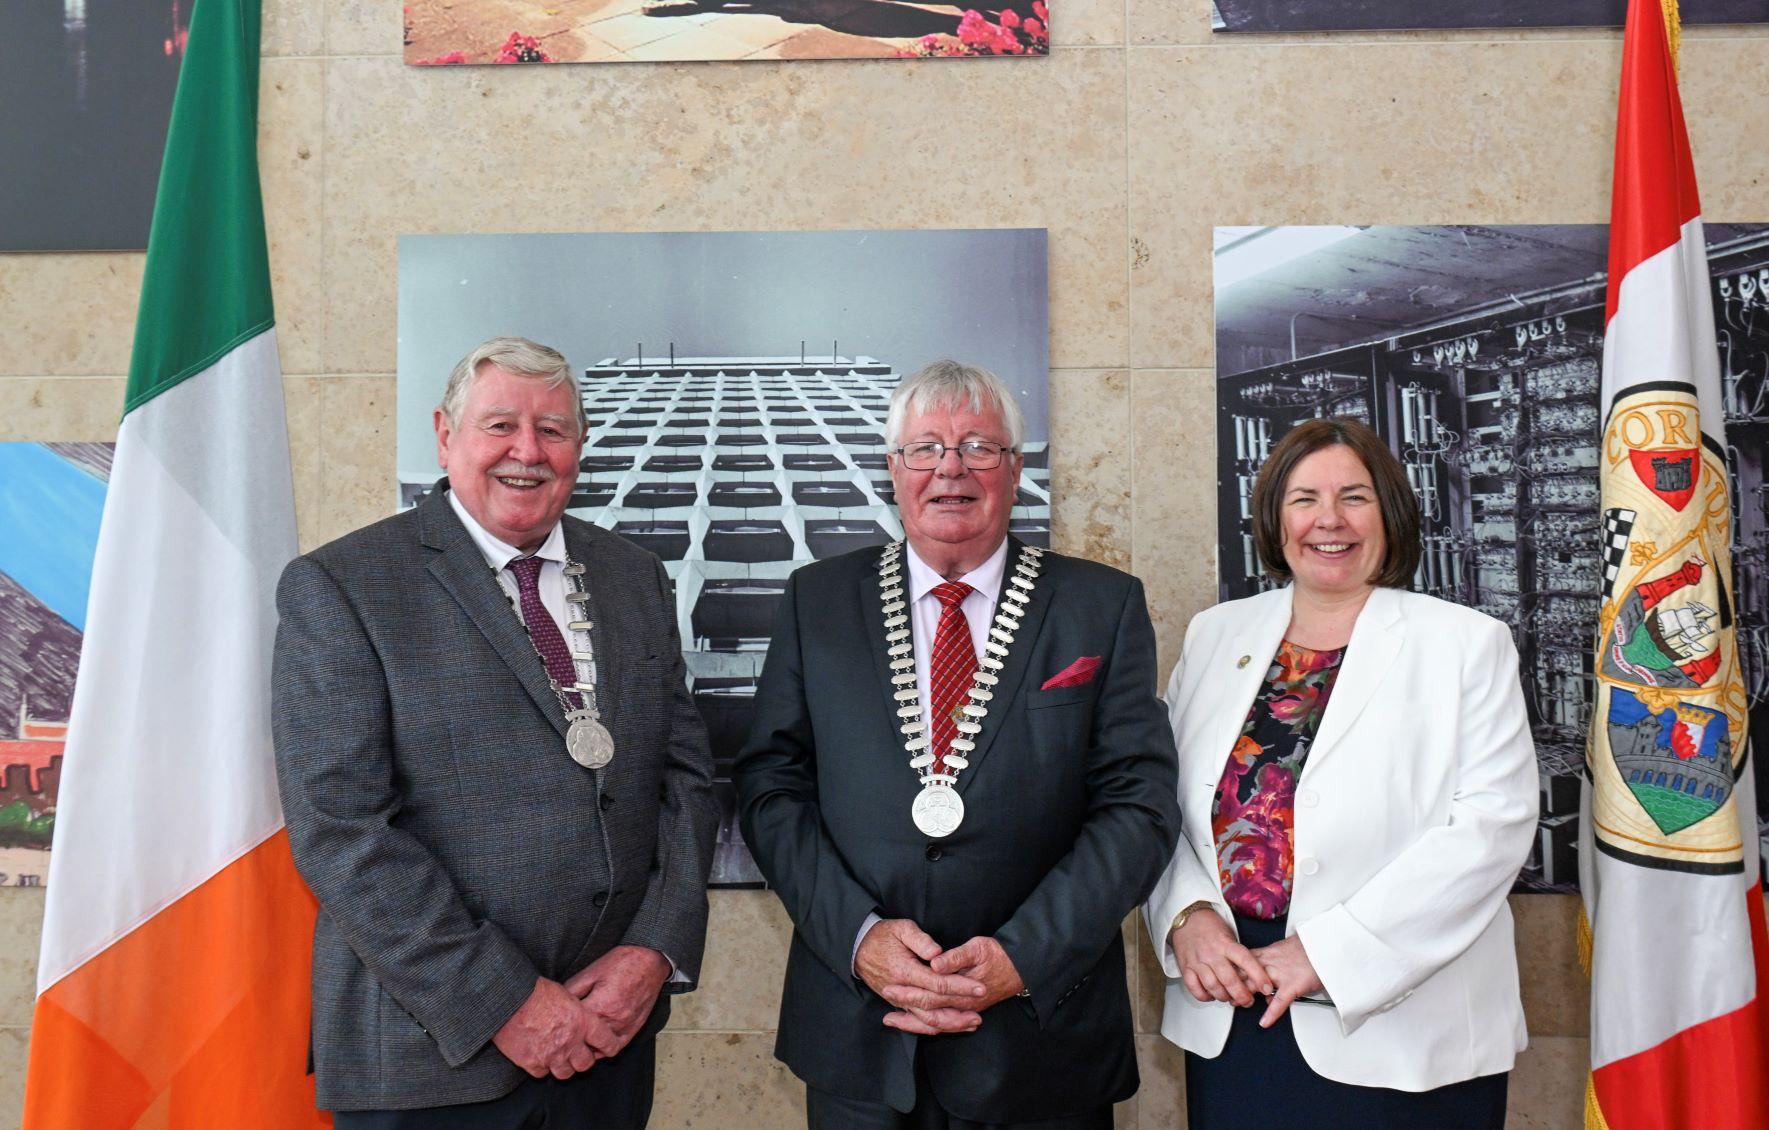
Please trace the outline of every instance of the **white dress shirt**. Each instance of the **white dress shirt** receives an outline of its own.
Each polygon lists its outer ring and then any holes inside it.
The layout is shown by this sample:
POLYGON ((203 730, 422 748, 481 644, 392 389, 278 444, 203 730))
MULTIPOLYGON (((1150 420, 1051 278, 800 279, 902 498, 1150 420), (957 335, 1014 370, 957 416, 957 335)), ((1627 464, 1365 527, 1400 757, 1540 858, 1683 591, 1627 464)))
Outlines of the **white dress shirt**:
MULTIPOLYGON (((930 687, 931 653, 943 605, 931 591, 946 580, 919 557, 912 545, 906 544, 907 585, 917 689, 922 710, 922 722, 931 736, 933 706, 930 687)), ((995 613, 1005 568, 1008 544, 1006 538, 982 565, 957 579, 973 588, 960 605, 967 622, 974 651, 980 654, 995 613)), ((883 918, 875 911, 863 921, 854 943, 854 957, 866 933, 883 918)))

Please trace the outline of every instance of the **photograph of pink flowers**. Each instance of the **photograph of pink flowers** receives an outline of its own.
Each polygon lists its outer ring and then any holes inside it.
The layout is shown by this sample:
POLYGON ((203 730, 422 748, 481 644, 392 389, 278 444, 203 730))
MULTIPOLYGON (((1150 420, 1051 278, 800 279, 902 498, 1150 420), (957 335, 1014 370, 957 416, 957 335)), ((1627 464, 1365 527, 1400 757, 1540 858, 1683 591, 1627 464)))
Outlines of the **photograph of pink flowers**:
POLYGON ((404 9, 404 58, 410 65, 443 65, 692 61, 765 59, 1029 57, 1049 54, 1048 0, 992 0, 988 6, 972 6, 975 0, 628 0, 554 0, 551 7, 520 0, 408 0, 404 9))

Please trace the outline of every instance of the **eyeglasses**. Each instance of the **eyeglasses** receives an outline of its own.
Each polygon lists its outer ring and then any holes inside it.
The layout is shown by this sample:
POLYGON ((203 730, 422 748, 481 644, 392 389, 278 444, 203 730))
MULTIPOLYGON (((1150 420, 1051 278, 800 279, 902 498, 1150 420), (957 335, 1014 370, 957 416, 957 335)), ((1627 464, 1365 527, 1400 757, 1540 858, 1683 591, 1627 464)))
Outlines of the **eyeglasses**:
POLYGON ((893 451, 909 469, 925 471, 936 469, 942 462, 947 451, 957 452, 964 466, 973 470, 992 469, 1000 465, 1004 454, 1012 453, 1013 449, 991 441, 969 440, 954 446, 947 446, 937 442, 923 441, 903 445, 893 451))

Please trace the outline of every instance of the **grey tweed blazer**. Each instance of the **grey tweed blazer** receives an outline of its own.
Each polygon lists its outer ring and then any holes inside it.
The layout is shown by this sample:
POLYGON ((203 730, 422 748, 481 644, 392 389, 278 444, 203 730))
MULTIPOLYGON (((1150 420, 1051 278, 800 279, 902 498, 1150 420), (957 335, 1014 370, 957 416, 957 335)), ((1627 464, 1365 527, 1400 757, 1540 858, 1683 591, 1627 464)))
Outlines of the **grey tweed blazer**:
MULTIPOLYGON (((419 507, 357 531, 289 564, 279 583, 274 676, 274 730, 280 790, 296 864, 321 903, 314 937, 312 1060, 320 1108, 338 1110, 424 1107, 495 1099, 526 1078, 489 1040, 532 991, 537 974, 561 981, 619 943, 661 950, 691 980, 667 986, 685 992, 698 977, 707 915, 705 888, 717 824, 706 735, 687 691, 668 579, 658 559, 616 535, 565 517, 568 552, 586 567, 602 714, 618 751, 611 766, 591 773, 572 762, 564 750, 565 719, 520 620, 444 496, 446 480, 419 507)), ((668 1014, 664 999, 648 1025, 655 1030, 668 1014)))

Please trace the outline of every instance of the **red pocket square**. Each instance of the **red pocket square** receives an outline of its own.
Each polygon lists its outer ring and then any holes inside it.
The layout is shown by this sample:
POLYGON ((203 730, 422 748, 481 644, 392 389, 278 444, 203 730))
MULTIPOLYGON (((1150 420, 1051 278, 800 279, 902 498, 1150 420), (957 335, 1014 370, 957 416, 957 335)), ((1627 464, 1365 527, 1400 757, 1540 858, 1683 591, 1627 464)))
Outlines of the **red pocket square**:
POLYGON ((1041 689, 1050 689, 1085 685, 1093 680, 1100 664, 1100 656, 1082 656, 1062 671, 1042 684, 1041 689))

